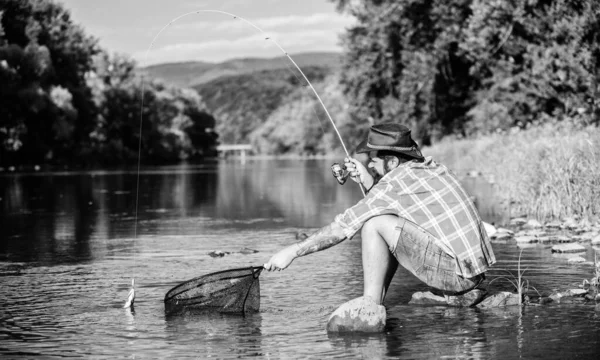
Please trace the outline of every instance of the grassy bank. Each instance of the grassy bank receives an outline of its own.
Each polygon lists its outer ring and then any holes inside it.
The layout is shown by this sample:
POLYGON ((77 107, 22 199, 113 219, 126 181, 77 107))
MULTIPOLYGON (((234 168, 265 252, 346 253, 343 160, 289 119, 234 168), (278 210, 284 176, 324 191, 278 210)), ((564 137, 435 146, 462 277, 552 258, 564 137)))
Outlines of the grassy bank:
POLYGON ((510 207, 511 216, 525 215, 544 221, 574 216, 578 216, 592 220, 597 220, 600 214, 600 128, 577 126, 565 122, 560 124, 556 123, 508 133, 482 136, 476 139, 447 139, 423 151, 431 156, 458 172, 475 170, 479 172, 496 184, 500 199, 510 207))

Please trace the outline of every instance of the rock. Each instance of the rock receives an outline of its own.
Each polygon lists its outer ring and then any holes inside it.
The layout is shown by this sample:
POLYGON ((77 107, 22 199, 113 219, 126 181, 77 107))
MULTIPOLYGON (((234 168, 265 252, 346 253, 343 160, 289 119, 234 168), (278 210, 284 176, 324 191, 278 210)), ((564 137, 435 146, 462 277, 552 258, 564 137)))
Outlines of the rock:
POLYGON ((249 254, 258 253, 259 251, 253 249, 247 248, 243 247, 245 248, 241 248, 239 252, 242 254, 249 254))
POLYGON ((534 229, 532 230, 528 230, 522 231, 516 234, 515 236, 530 236, 539 237, 547 234, 546 233, 546 232, 542 230, 538 229, 534 229))
POLYGON ((516 236, 515 239, 517 243, 534 243, 538 242, 538 238, 537 238, 533 236, 516 236))
POLYGON ((514 218, 510 220, 510 225, 515 226, 520 226, 525 225, 528 221, 527 219, 523 218, 514 218))
POLYGON ((595 244, 600 244, 600 234, 596 236, 591 239, 591 244, 597 245, 595 244))
POLYGON ((487 233, 490 237, 494 235, 498 231, 494 225, 482 221, 482 223, 487 233))
POLYGON ((580 263, 584 263, 586 262, 585 258, 584 258, 580 256, 576 256, 568 259, 567 262, 570 264, 580 263))
POLYGON ((514 232, 510 230, 503 228, 498 228, 496 232, 492 235, 490 237, 491 239, 496 240, 500 240, 509 239, 513 237, 514 236, 514 232))
POLYGON ((552 246, 552 252, 567 253, 585 252, 586 251, 585 247, 582 246, 577 244, 561 244, 557 245, 552 246))
POLYGON ((529 219, 523 226, 524 228, 531 229, 537 229, 543 227, 543 226, 539 221, 534 219, 529 219))
POLYGON ((445 297, 435 295, 430 292, 417 292, 412 295, 411 301, 410 299, 409 304, 414 305, 447 305, 445 297))
POLYGON ((230 254, 230 252, 226 252, 218 250, 214 250, 207 253, 209 256, 214 257, 222 257, 226 255, 230 254))
POLYGON ((327 332, 382 332, 386 324, 386 311, 384 306, 376 304, 374 300, 369 297, 364 296, 349 301, 343 304, 331 314, 328 320, 327 327, 327 332))
POLYGON ((297 232, 295 235, 296 240, 304 240, 309 237, 308 236, 306 233, 301 232, 297 232))
POLYGON ((568 229, 574 229, 578 227, 578 225, 577 221, 573 218, 565 218, 563 221, 562 227, 568 229))
POLYGON ((554 235, 550 235, 542 236, 538 238, 539 242, 545 243, 549 242, 568 243, 574 242, 574 239, 563 235, 552 234, 554 235))
POLYGON ((592 241, 595 237, 599 236, 599 233, 597 232, 585 232, 577 236, 573 237, 574 240, 580 242, 585 242, 592 241))
POLYGON ((546 228, 559 229, 561 226, 562 225, 558 222, 548 222, 550 223, 546 223, 545 226, 546 228))
POLYGON ((587 294, 588 291, 583 289, 569 289, 565 294, 566 296, 581 297, 587 294))
POLYGON ((492 308, 510 306, 515 306, 519 305, 519 295, 514 293, 506 292, 500 292, 484 299, 482 302, 477 305, 477 307, 482 308, 492 308))
POLYGON ((548 304, 553 302, 553 299, 552 299, 548 297, 542 297, 541 299, 540 297, 539 304, 543 305, 548 304))
POLYGON ((560 302, 560 299, 564 296, 560 293, 554 293, 549 296, 550 299, 556 302, 560 302))
POLYGON ((446 301, 449 306, 458 307, 469 307, 474 305, 480 302, 487 293, 486 291, 479 289, 474 289, 464 294, 456 296, 447 296, 446 301))

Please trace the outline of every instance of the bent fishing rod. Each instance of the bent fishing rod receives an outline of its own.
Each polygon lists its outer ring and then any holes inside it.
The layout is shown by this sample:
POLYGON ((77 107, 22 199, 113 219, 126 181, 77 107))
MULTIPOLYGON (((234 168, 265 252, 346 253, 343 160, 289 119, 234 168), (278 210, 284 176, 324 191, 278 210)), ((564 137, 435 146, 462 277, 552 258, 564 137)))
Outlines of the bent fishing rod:
MULTIPOLYGON (((265 36, 264 39, 273 42, 296 68, 302 76, 312 91, 322 107, 334 130, 340 142, 347 157, 350 158, 350 155, 347 149, 339 131, 329 112, 320 96, 302 70, 290 55, 276 40, 255 24, 244 18, 228 12, 219 10, 198 10, 186 13, 175 18, 165 25, 154 37, 145 53, 144 62, 146 62, 149 53, 160 34, 170 26, 180 19, 193 14, 210 13, 215 13, 229 16, 235 19, 239 19, 252 27, 265 36)), ((139 190, 141 162, 141 156, 143 121, 144 87, 145 88, 144 76, 142 75, 140 110, 140 120, 138 150, 138 159, 137 170, 136 189, 135 216, 134 243, 137 236, 137 224, 139 201, 139 190)), ((128 299, 124 307, 127 308, 132 307, 135 299, 134 278, 132 278, 132 287, 128 295, 128 299)), ((365 189, 359 184, 362 193, 365 197, 365 189)), ((134 269, 135 267, 135 253, 134 255, 134 269)))

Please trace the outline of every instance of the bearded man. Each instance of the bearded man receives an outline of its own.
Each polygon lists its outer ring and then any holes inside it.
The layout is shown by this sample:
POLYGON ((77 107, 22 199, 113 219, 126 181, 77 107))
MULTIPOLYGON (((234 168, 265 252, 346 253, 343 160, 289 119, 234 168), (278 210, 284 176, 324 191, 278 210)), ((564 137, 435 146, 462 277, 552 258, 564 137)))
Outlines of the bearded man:
POLYGON ((426 284, 443 292, 449 303, 462 299, 459 303, 469 306, 479 302, 485 292, 478 289, 485 277, 484 273, 496 260, 488 237, 477 209, 455 175, 444 166, 433 161, 431 157, 425 158, 412 138, 410 129, 397 123, 385 123, 372 126, 365 140, 358 146, 356 153, 368 154, 368 167, 377 174, 375 178, 361 162, 353 158, 345 158, 345 166, 353 180, 361 184, 367 191, 367 195, 355 205, 335 217, 334 221, 305 239, 278 252, 264 265, 266 270, 273 271, 286 269, 296 258, 329 248, 351 238, 360 231, 362 242, 362 260, 364 279, 363 297, 351 301, 343 305, 329 318, 328 330, 371 331, 381 331, 385 325, 385 309, 382 305, 390 283, 399 263, 426 284), (379 313, 379 319, 356 319, 362 308, 362 313, 379 313))

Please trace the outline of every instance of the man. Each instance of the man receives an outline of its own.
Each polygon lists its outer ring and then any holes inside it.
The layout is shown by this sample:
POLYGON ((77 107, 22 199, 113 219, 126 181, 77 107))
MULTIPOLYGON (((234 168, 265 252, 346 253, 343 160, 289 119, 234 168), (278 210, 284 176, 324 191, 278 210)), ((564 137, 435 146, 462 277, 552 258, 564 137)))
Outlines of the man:
MULTIPOLYGON (((380 306, 399 263, 422 281, 450 296, 460 296, 476 288, 484 280, 484 272, 496 261, 490 242, 477 210, 458 180, 445 166, 435 163, 430 157, 424 158, 406 127, 393 122, 371 126, 366 140, 359 145, 356 153, 368 153, 369 161, 368 166, 379 176, 377 181, 359 161, 351 158, 345 159, 345 165, 353 179, 361 184, 369 193, 355 205, 336 217, 332 223, 322 228, 304 240, 286 248, 273 255, 264 268, 270 271, 286 269, 295 258, 326 249, 353 237, 360 229, 362 240, 362 258, 364 277, 364 287, 363 298, 380 306)), ((471 300, 480 301, 480 296, 471 300)))

